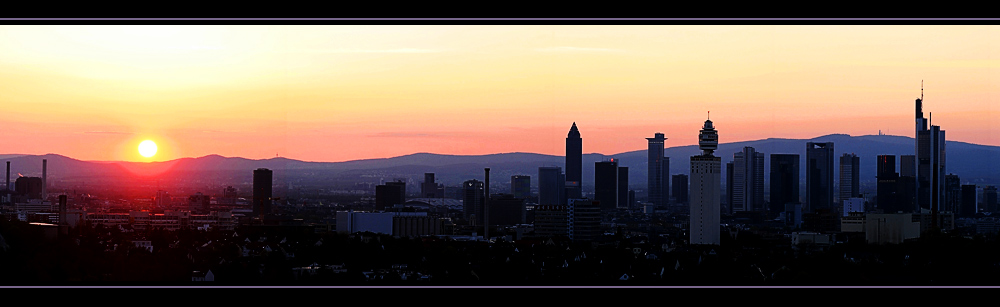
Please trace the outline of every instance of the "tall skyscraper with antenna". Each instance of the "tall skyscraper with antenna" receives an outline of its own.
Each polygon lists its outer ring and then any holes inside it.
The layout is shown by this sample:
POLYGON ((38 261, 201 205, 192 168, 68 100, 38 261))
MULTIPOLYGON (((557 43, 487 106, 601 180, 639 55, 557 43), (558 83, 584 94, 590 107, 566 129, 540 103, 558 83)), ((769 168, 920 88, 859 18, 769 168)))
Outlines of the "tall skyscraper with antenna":
POLYGON ((574 121, 566 139, 566 192, 566 196, 571 199, 578 199, 582 197, 582 137, 574 121))
POLYGON ((916 177, 916 205, 921 209, 926 209, 936 212, 941 210, 944 200, 945 153, 945 131, 938 126, 932 125, 930 118, 924 118, 922 110, 923 96, 923 86, 921 83, 921 97, 915 100, 916 132, 916 142, 915 147, 917 176, 916 177))
POLYGON ((711 119, 705 121, 704 125, 699 134, 699 148, 704 152, 700 155, 692 156, 690 161, 691 165, 690 182, 690 244, 713 245, 720 245, 721 177, 721 158, 713 155, 718 146, 718 136, 711 119))

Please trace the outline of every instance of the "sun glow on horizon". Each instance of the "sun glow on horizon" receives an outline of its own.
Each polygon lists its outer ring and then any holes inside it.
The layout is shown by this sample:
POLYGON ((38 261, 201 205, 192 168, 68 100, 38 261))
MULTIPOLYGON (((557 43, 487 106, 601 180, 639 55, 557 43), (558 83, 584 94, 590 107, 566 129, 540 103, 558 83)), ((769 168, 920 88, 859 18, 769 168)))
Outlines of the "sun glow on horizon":
POLYGON ((154 141, 148 140, 143 140, 138 146, 138 150, 140 154, 144 157, 149 158, 155 155, 157 151, 157 146, 154 141))

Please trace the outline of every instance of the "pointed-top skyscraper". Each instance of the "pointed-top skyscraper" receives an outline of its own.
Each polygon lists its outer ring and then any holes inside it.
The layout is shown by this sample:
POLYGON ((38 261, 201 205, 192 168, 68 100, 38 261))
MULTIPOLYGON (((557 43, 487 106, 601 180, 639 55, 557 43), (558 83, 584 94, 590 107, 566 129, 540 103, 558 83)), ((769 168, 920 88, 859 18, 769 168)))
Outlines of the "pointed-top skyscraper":
POLYGON ((720 237, 721 183, 721 158, 713 155, 718 146, 718 136, 711 120, 706 120, 699 136, 699 147, 704 153, 691 157, 690 192, 690 244, 698 244, 719 245, 721 241, 720 237))
POLYGON ((566 197, 572 199, 577 199, 582 197, 581 184, 582 186, 582 137, 574 121, 566 139, 566 197))

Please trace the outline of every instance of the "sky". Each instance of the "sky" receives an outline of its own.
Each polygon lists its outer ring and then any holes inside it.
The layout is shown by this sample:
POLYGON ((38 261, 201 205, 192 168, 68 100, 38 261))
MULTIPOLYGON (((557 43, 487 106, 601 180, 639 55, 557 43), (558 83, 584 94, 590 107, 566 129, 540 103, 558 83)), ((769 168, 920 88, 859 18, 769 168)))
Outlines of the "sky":
POLYGON ((584 153, 614 154, 647 148, 645 139, 660 131, 667 136, 666 147, 693 145, 709 111, 722 143, 772 138, 812 138, 833 133, 914 136, 914 102, 924 86, 924 112, 955 141, 1000 146, 995 95, 1000 92, 1000 26, 980 25, 351 25, 1 25, 0 46, 0 154, 59 154, 82 160, 161 161, 214 154, 255 159, 276 157, 329 162, 391 157, 421 152, 468 155, 515 152, 564 155, 566 133, 575 121, 582 135, 584 153), (137 144, 146 139, 156 141, 159 151, 151 158, 140 157, 137 144))

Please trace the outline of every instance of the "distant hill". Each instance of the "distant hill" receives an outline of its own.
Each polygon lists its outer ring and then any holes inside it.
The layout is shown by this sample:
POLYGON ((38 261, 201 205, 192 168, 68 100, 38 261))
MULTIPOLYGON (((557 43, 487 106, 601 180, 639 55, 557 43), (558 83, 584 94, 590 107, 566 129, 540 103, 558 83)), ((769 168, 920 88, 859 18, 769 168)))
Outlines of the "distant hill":
MULTIPOLYGON (((385 176, 378 179, 389 180, 401 176, 416 182, 422 181, 422 173, 435 172, 439 183, 453 186, 470 179, 482 179, 484 167, 491 167, 492 181, 501 186, 507 184, 511 175, 529 175, 536 179, 539 166, 556 166, 565 168, 563 156, 516 152, 484 155, 447 155, 427 153, 418 153, 391 158, 358 160, 342 162, 308 162, 284 158, 275 158, 256 160, 215 155, 151 163, 82 161, 55 154, 39 155, 0 154, 0 161, 11 161, 12 181, 20 173, 26 176, 41 176, 41 159, 48 159, 48 175, 55 180, 98 177, 113 178, 136 176, 188 176, 192 174, 225 173, 227 180, 249 181, 255 168, 268 168, 276 171, 276 177, 284 172, 285 176, 308 178, 329 178, 335 176, 385 176)), ((913 154, 914 146, 913 138, 901 136, 879 135, 852 136, 841 134, 833 134, 810 139, 788 139, 772 138, 761 140, 720 144, 715 154, 723 158, 723 163, 731 161, 734 154, 747 145, 765 154, 798 154, 804 160, 806 142, 833 142, 837 158, 845 153, 854 153, 861 158, 861 182, 875 182, 876 155, 887 154, 896 155, 913 154)), ((964 183, 989 184, 1000 183, 1000 147, 948 141, 946 146, 947 172, 959 175, 964 183)), ((636 189, 644 189, 646 184, 647 158, 645 149, 611 155, 592 153, 583 156, 584 187, 593 186, 594 163, 610 158, 620 159, 622 166, 629 167, 629 185, 636 189)), ((664 152, 670 159, 670 174, 689 174, 689 157, 700 153, 696 145, 668 147, 664 152)), ((770 157, 765 158, 765 169, 769 171, 770 157)), ((800 172, 804 182, 804 167, 800 172)))

